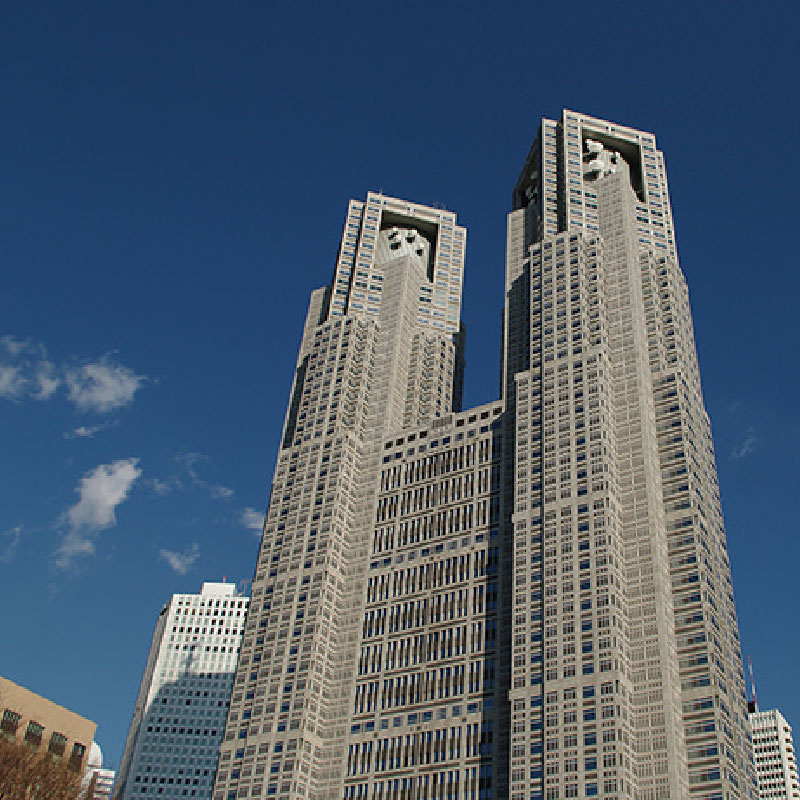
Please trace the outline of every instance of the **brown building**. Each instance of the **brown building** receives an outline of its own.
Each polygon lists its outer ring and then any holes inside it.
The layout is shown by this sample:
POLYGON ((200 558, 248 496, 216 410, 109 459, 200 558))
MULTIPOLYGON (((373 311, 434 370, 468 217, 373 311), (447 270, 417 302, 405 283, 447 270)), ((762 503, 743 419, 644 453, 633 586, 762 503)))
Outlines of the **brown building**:
POLYGON ((23 742, 33 748, 51 753, 54 757, 66 759, 69 766, 77 771, 84 771, 96 728, 95 723, 63 707, 0 676, 0 735, 23 742))

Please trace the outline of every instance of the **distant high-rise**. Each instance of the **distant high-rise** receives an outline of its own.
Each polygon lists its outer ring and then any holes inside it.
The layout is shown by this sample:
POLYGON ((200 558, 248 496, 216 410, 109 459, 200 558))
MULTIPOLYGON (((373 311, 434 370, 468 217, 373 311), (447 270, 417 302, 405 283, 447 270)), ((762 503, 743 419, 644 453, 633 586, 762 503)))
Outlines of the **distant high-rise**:
POLYGON ((791 727, 778 710, 759 711, 755 709, 749 716, 752 731, 754 755, 760 800, 795 800, 800 798, 800 783, 791 727))
POLYGON ((103 768, 103 758, 102 751, 97 742, 92 742, 89 752, 88 760, 81 783, 81 788, 77 800, 107 800, 111 797, 116 775, 114 770, 103 768), (89 795, 90 787, 92 791, 89 795))
POLYGON ((100 768, 94 770, 94 776, 95 782, 92 800, 107 800, 111 798, 116 775, 115 771, 111 769, 100 768))
POLYGON ((158 617, 119 770, 113 797, 122 799, 210 798, 235 668, 249 599, 236 593, 234 583, 203 583, 200 594, 175 594, 158 617))
POLYGON ((564 798, 738 800, 756 797, 738 637, 709 422, 703 404, 686 285, 678 262, 663 158, 652 135, 565 110, 560 121, 544 120, 515 188, 509 217, 500 401, 460 411, 463 339, 459 317, 465 236, 452 213, 373 194, 351 203, 331 285, 312 293, 273 482, 213 800, 243 797, 322 798, 560 800, 564 798))

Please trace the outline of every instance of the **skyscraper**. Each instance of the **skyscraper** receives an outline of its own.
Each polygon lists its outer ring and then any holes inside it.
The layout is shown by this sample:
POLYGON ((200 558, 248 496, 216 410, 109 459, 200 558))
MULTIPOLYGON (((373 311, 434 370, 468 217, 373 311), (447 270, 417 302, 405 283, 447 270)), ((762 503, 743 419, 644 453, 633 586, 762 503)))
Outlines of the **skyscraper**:
POLYGON ((331 285, 312 293, 273 483, 213 800, 244 797, 545 800, 578 797, 728 800, 755 796, 737 628, 708 418, 703 403, 685 281, 678 265, 663 158, 650 134, 566 111, 560 121, 544 120, 515 188, 509 217, 500 401, 460 411, 463 339, 459 317, 465 234, 451 213, 374 194, 351 203, 331 285))
POLYGON ((754 788, 741 657, 709 420, 703 403, 686 283, 678 263, 664 160, 653 135, 566 110, 559 121, 544 120, 516 185, 508 225, 504 354, 504 399, 514 432, 514 575, 511 797, 722 798, 752 797, 754 788))
POLYGON ((755 764, 758 782, 760 800, 797 800, 800 796, 800 783, 791 727, 778 709, 763 711, 754 709, 749 717, 752 731, 755 764))
POLYGON ((385 438, 448 413, 460 405, 462 372, 460 306, 465 234, 450 212, 370 193, 365 202, 351 200, 332 283, 311 294, 252 590, 252 600, 215 787, 215 797, 229 797, 243 792, 291 797, 341 797, 353 714, 355 686, 373 541, 383 445, 385 438))
POLYGON ((121 799, 210 798, 227 708, 249 599, 236 593, 235 584, 205 582, 199 594, 175 594, 160 613, 155 628, 120 765, 113 797, 121 799))

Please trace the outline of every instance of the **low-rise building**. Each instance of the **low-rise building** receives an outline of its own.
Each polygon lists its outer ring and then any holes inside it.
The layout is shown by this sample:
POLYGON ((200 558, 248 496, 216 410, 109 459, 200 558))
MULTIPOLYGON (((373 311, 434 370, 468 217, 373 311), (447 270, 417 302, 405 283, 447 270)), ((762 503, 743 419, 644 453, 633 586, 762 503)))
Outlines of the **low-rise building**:
POLYGON ((0 675, 0 708, 2 715, 0 722, 0 733, 7 738, 23 742, 32 749, 49 753, 57 759, 64 759, 69 767, 79 773, 86 768, 87 757, 96 729, 96 723, 5 678, 0 675))

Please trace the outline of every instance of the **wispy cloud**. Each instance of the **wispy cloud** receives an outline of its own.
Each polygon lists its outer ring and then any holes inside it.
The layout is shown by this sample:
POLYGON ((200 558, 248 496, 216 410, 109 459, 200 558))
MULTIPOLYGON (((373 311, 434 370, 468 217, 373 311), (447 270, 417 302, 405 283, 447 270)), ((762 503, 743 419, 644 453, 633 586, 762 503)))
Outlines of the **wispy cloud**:
POLYGON ((176 457, 176 461, 183 465, 193 486, 195 486, 207 492, 212 499, 219 499, 228 500, 235 494, 234 490, 221 484, 208 482, 200 476, 197 469, 197 464, 204 463, 211 461, 208 457, 202 454, 194 452, 184 453, 176 457))
POLYGON ((7 364, 0 364, 0 397, 14 402, 18 401, 27 394, 29 383, 21 367, 7 364))
POLYGON ((169 494, 173 491, 181 488, 180 481, 174 477, 167 478, 166 480, 162 480, 156 477, 151 478, 153 479, 149 479, 148 484, 157 495, 161 496, 165 496, 169 494))
POLYGON ((259 533, 262 531, 264 523, 264 514, 251 507, 247 507, 239 513, 239 521, 243 527, 254 532, 259 533))
POLYGON ((111 422, 101 423, 96 425, 90 426, 81 425, 70 431, 66 431, 62 434, 65 439, 69 440, 79 438, 93 438, 95 434, 115 424, 112 420, 111 422))
POLYGON ((197 560, 200 554, 200 550, 197 543, 193 543, 189 549, 182 553, 162 548, 159 551, 159 557, 167 562, 169 565, 177 574, 184 575, 188 572, 197 560))
POLYGON ((4 531, 0 536, 0 562, 9 563, 13 558, 22 536, 23 525, 18 525, 4 531))
POLYGON ((53 362, 46 360, 42 360, 34 367, 34 380, 36 388, 33 394, 33 398, 42 401, 50 399, 56 392, 61 384, 62 380, 58 373, 58 369, 53 362))
POLYGON ((0 336, 0 397, 18 403, 26 399, 45 401, 54 397, 62 387, 66 390, 68 398, 79 411, 106 414, 131 404, 136 392, 148 378, 117 362, 110 354, 78 364, 67 362, 59 364, 49 358, 45 345, 28 339, 19 339, 10 335, 0 336))
POLYGON ((11 335, 5 335, 0 338, 0 396, 15 403, 27 398, 43 400, 49 399, 62 383, 56 365, 48 359, 46 349, 43 345, 28 339, 19 339, 11 335))
POLYGON ((747 431, 742 441, 731 450, 731 457, 737 460, 744 459, 753 453, 757 448, 759 444, 759 439, 754 428, 750 427, 747 431))
POLYGON ((77 502, 63 513, 58 524, 65 529, 61 544, 55 553, 57 566, 62 569, 70 568, 79 557, 92 555, 95 551, 95 540, 100 532, 116 525, 116 509, 127 497, 134 483, 141 474, 137 458, 131 458, 100 465, 82 477, 76 489, 79 498, 77 502))
POLYGON ((43 346, 29 339, 21 340, 12 335, 4 335, 0 337, 0 351, 2 351, 12 358, 18 358, 24 355, 38 355, 43 357, 45 354, 43 346))

